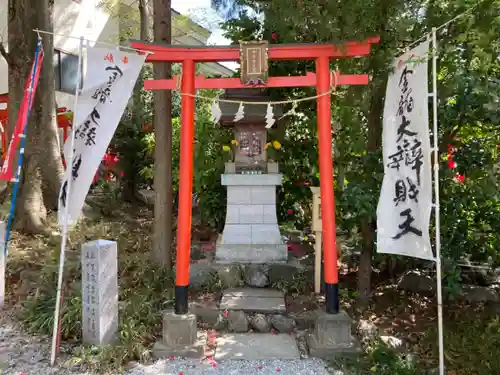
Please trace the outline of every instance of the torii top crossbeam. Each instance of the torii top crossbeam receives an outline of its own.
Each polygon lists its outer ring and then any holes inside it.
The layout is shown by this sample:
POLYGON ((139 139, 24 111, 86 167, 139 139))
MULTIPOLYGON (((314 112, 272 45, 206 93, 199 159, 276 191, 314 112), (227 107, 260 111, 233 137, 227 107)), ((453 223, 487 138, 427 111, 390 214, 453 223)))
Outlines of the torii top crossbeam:
POLYGON ((153 52, 147 58, 146 62, 182 62, 182 76, 169 79, 145 80, 145 88, 151 90, 170 90, 178 88, 181 92, 181 128, 179 182, 179 213, 177 231, 175 314, 188 314, 188 295, 191 237, 192 192, 193 178, 193 151, 195 96, 196 89, 221 88, 237 88, 254 87, 280 87, 317 86, 317 109, 319 158, 324 264, 324 275, 327 313, 334 314, 339 312, 338 280, 333 172, 331 110, 331 85, 362 85, 368 83, 368 75, 343 75, 336 72, 334 78, 330 69, 330 59, 357 58, 368 55, 373 44, 378 43, 380 38, 376 37, 359 42, 347 42, 339 44, 296 44, 280 45, 263 42, 249 42, 245 48, 243 41, 240 46, 210 47, 151 44, 137 41, 132 43, 132 47, 140 50, 153 52), (267 60, 315 60, 317 72, 299 76, 267 77, 267 60), (206 78, 202 76, 195 77, 195 63, 200 62, 223 62, 225 61, 238 61, 242 63, 241 78, 206 78), (260 51, 257 58, 252 51, 260 43, 260 51))
MULTIPOLYGON (((374 37, 361 42, 353 41, 340 44, 294 44, 270 45, 268 49, 268 60, 314 60, 318 58, 336 59, 341 58, 357 58, 369 55, 372 44, 379 43, 379 37, 374 37)), ((182 62, 188 60, 196 62, 210 62, 239 61, 241 57, 240 46, 200 46, 153 44, 136 41, 131 43, 133 48, 153 52, 147 58, 146 62, 182 62)), ((268 82, 264 85, 258 85, 252 87, 300 87, 315 86, 317 80, 314 73, 309 73, 304 76, 270 77, 268 82)), ((236 78, 213 78, 207 79, 200 75, 195 79, 195 89, 238 88, 243 88, 247 87, 236 78)), ((179 86, 179 76, 172 79, 164 79, 146 80, 143 87, 147 90, 172 90, 179 86)), ((339 74, 336 81, 336 85, 364 85, 368 83, 368 76, 364 74, 356 75, 349 75, 339 74)))
MULTIPOLYGON (((361 42, 357 41, 352 41, 341 43, 288 44, 280 44, 270 45, 268 49, 268 56, 269 60, 310 60, 321 57, 336 58, 348 58, 365 56, 370 53, 371 45, 379 42, 380 37, 374 37, 361 42)), ((138 41, 133 41, 131 47, 141 50, 154 52, 154 54, 148 55, 147 62, 181 62, 187 59, 199 62, 209 62, 240 61, 240 46, 236 45, 230 46, 200 46, 157 44, 146 43, 138 41)))

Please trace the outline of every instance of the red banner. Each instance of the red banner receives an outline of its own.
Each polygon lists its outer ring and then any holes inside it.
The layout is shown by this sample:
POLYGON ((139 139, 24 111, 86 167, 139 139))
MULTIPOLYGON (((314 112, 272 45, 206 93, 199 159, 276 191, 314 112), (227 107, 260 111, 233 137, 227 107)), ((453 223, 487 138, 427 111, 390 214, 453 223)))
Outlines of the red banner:
POLYGON ((25 85, 24 94, 19 110, 14 131, 7 151, 5 159, 0 172, 0 180, 11 181, 13 177, 13 166, 12 164, 21 138, 24 133, 28 120, 28 116, 32 106, 38 84, 40 72, 43 61, 43 50, 40 48, 40 53, 36 54, 28 79, 25 85), (34 81, 32 82, 34 69, 36 69, 34 76, 34 81), (30 92, 30 88, 32 88, 32 92, 30 92))

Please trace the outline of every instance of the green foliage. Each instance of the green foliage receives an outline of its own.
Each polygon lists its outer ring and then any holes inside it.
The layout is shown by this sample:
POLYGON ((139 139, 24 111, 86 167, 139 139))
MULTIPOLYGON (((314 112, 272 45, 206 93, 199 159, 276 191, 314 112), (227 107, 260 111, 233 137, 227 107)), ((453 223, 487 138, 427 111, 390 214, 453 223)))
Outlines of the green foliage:
POLYGON ((366 346, 364 353, 359 357, 355 359, 344 358, 333 361, 336 368, 341 367, 350 373, 358 375, 363 375, 367 374, 376 375, 421 375, 425 373, 415 360, 413 356, 400 353, 389 347, 379 339, 374 339, 366 346))
MULTIPOLYGON (((231 141, 232 137, 231 132, 212 122, 208 100, 199 100, 196 107, 195 134, 194 175, 194 183, 193 192, 197 195, 199 212, 202 222, 210 226, 216 226, 225 218, 225 190, 220 183, 220 175, 224 172, 223 146, 231 141)), ((172 117, 172 171, 174 192, 178 190, 180 154, 180 136, 181 130, 180 117, 172 117)), ((148 185, 152 186, 154 175, 153 159, 145 159, 139 173, 148 185)), ((153 155, 155 144, 154 134, 150 133, 142 136, 142 154, 147 155, 153 155)), ((199 93, 205 97, 213 97, 217 93, 206 90, 199 93)), ((179 114, 178 106, 173 112, 179 114)))
MULTIPOLYGON (((197 107, 196 125, 195 136, 196 140, 195 155, 195 175, 194 188, 198 195, 199 200, 198 205, 199 212, 202 222, 213 227, 217 226, 225 219, 226 199, 226 193, 225 189, 220 182, 220 177, 224 172, 224 155, 223 146, 229 144, 233 137, 232 132, 223 128, 218 124, 214 124, 210 117, 209 103, 205 101, 199 101, 197 107)), ((215 92, 202 92, 202 95, 210 97, 215 95, 215 92)))
MULTIPOLYGON (((100 347, 90 346, 79 346, 73 354, 72 364, 78 364, 91 370, 103 372, 112 369, 120 369, 130 361, 143 361, 150 358, 150 346, 154 342, 156 334, 161 330, 161 312, 172 306, 174 301, 173 290, 173 284, 174 276, 172 270, 155 268, 143 260, 142 253, 124 253, 119 266, 120 281, 119 296, 119 339, 117 345, 100 347)), ((23 304, 22 319, 28 329, 38 334, 51 335, 53 326, 53 315, 56 298, 56 291, 53 287, 56 283, 56 273, 51 272, 52 268, 45 268, 41 273, 37 294, 27 299, 23 304)), ((80 342, 82 328, 81 324, 82 310, 81 283, 79 277, 74 277, 65 288, 64 302, 61 312, 61 337, 62 341, 80 342)), ((77 269, 72 268, 69 273, 74 274, 79 273, 79 266, 71 265, 77 269)))
MULTIPOLYGON (((303 0, 298 7, 289 7, 284 0, 266 2, 248 0, 217 4, 222 7, 232 6, 239 16, 222 24, 227 36, 234 41, 264 38, 278 43, 314 42, 363 38, 379 34, 382 39, 381 46, 375 46, 371 56, 358 60, 339 60, 334 63, 342 71, 372 73, 372 83, 367 87, 338 88, 336 97, 332 101, 332 120, 334 127, 335 184, 337 205, 337 223, 344 232, 358 231, 362 220, 374 221, 383 174, 380 139, 382 109, 381 104, 375 105, 378 97, 384 93, 388 62, 405 46, 431 27, 443 22, 471 6, 467 2, 456 0, 449 8, 438 2, 430 4, 418 0, 407 2, 392 1, 348 2, 333 1, 324 4, 303 0), (247 12, 245 7, 253 8, 256 13, 247 12), (261 23, 259 14, 266 15, 261 23), (270 38, 274 32, 278 40, 270 38)), ((495 125, 500 117, 498 107, 498 67, 494 64, 499 48, 493 29, 500 29, 493 13, 499 2, 490 0, 477 5, 477 11, 454 22, 453 27, 440 31, 439 90, 440 99, 439 116, 441 147, 453 141, 458 150, 455 155, 459 173, 466 173, 466 185, 456 184, 453 173, 446 171, 441 182, 441 218, 454 217, 458 220, 442 220, 443 253, 454 260, 467 256, 479 261, 489 258, 498 259, 499 246, 493 235, 498 228, 498 188, 494 182, 498 180, 496 145, 500 143, 495 125)), ((319 184, 318 152, 316 139, 316 110, 315 101, 300 103, 298 110, 304 116, 291 118, 281 128, 270 133, 270 139, 278 139, 283 147, 280 153, 280 169, 284 175, 283 185, 278 194, 278 217, 280 222, 303 229, 309 225, 311 196, 308 186, 319 184)), ((198 195, 202 221, 214 227, 223 220, 225 192, 219 181, 224 161, 220 146, 229 143, 230 135, 210 122, 206 101, 198 101, 197 106, 194 192, 198 195)), ((128 175, 141 176, 134 183, 151 185, 153 177, 152 157, 154 148, 154 135, 141 133, 137 118, 144 123, 152 120, 150 92, 141 98, 141 113, 128 117, 133 124, 124 126, 122 132, 129 131, 119 148, 126 155, 128 175)), ((174 91, 173 128, 173 171, 174 191, 178 183, 179 147, 180 135, 179 112, 180 96, 174 91)), ((313 62, 280 62, 271 62, 270 75, 301 75, 314 70, 313 62)), ((272 98, 289 99, 315 95, 310 88, 270 89, 272 98)), ((179 73, 179 67, 174 65, 174 72, 179 73)))
MULTIPOLYGON (((477 261, 498 260, 500 246, 494 234, 500 230, 498 210, 499 203, 497 144, 500 144, 498 126, 499 118, 498 95, 500 91, 499 42, 500 23, 498 18, 499 0, 489 0, 476 4, 462 0, 455 0, 450 3, 415 1, 406 2, 382 0, 341 2, 333 1, 318 3, 312 0, 302 0, 293 8, 284 0, 269 2, 254 0, 240 0, 235 3, 240 16, 223 23, 227 36, 233 40, 266 39, 273 43, 322 42, 334 40, 361 39, 379 34, 382 40, 369 57, 358 60, 335 61, 336 68, 352 73, 365 72, 371 74, 371 83, 366 87, 338 88, 332 111, 335 137, 334 145, 337 212, 337 223, 344 232, 358 231, 363 220, 374 222, 383 174, 381 151, 381 120, 383 104, 379 99, 384 93, 389 62, 410 43, 434 26, 438 26, 473 6, 473 11, 439 31, 439 75, 438 80, 440 149, 446 152, 446 145, 452 141, 457 150, 454 156, 459 168, 455 171, 447 171, 445 158, 441 159, 441 236, 444 256, 454 259, 469 257, 477 261), (457 171, 466 175, 466 184, 457 183, 454 178, 457 171), (243 10, 245 5, 254 9, 256 15, 243 10)), ((279 220, 293 221, 298 228, 308 224, 307 208, 310 204, 310 192, 300 181, 318 184, 315 102, 305 102, 298 107, 303 117, 290 119, 283 130, 281 168, 285 176, 279 199, 279 220), (294 211, 293 219, 287 212, 290 208, 294 211)), ((280 62, 270 64, 270 75, 302 75, 315 69, 311 62, 280 62)), ((310 89, 272 89, 271 95, 281 100, 314 95, 310 89)))
POLYGON ((454 264, 450 264, 449 266, 445 266, 443 274, 444 275, 443 282, 443 293, 445 297, 451 300, 455 299, 459 295, 461 291, 461 280, 462 282, 461 272, 460 268, 454 264))
MULTIPOLYGON (((492 309, 487 307, 471 309, 464 307, 456 311, 449 311, 445 320, 444 336, 445 348, 445 358, 449 373, 460 375, 471 375, 482 374, 495 375, 500 373, 500 358, 498 354, 498 348, 500 344, 500 316, 492 309)), ((434 326, 426 335, 420 344, 423 355, 437 357, 437 327, 434 326)))
POLYGON ((490 193, 492 186, 490 181, 470 179, 466 176, 465 184, 458 183, 451 176, 444 180, 442 191, 441 209, 442 225, 442 244, 445 255, 454 259, 469 258, 473 261, 486 261, 496 264, 500 264, 500 245, 497 234, 500 227, 500 200, 490 193))
MULTIPOLYGON (((117 129, 111 148, 117 152, 120 158, 119 168, 125 173, 121 178, 124 185, 130 184, 138 188, 150 182, 141 175, 140 171, 153 162, 153 154, 144 146, 148 141, 149 134, 144 132, 144 128, 153 123, 153 95, 152 91, 140 90, 139 92, 135 91, 133 96, 131 105, 127 108, 122 120, 117 129)), ((142 87, 145 79, 152 79, 152 66, 146 65, 143 69, 142 73, 136 85, 142 87)))
POLYGON ((376 341, 370 345, 367 351, 370 364, 370 371, 372 374, 385 375, 417 375, 423 373, 417 367, 417 365, 409 359, 407 355, 395 352, 393 349, 389 348, 382 341, 376 341))
MULTIPOLYGON (((180 118, 178 117, 172 119, 172 175, 173 191, 176 192, 178 188, 179 165, 180 157, 179 159, 180 139, 180 118)), ((147 163, 145 163, 140 171, 140 175, 144 178, 149 186, 153 187, 154 175, 154 159, 149 159, 147 163)), ((144 152, 149 155, 154 155, 155 145, 155 137, 154 133, 149 133, 144 136, 143 141, 144 152)))
POLYGON ((312 292, 313 288, 313 285, 311 285, 310 274, 304 270, 295 273, 291 279, 292 280, 280 280, 273 284, 272 287, 280 290, 289 295, 297 294, 302 295, 306 295, 312 292))

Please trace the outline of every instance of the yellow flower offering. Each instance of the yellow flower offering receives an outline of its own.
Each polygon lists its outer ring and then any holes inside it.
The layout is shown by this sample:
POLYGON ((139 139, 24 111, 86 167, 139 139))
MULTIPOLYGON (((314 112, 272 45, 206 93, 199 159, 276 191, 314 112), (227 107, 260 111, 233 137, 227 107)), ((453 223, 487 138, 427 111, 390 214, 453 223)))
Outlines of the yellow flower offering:
POLYGON ((223 151, 227 152, 230 151, 230 147, 228 145, 224 145, 223 147, 223 151))
POLYGON ((232 145, 237 146, 239 145, 239 141, 235 139, 234 138, 231 142, 232 145))
POLYGON ((282 147, 281 146, 280 142, 275 140, 274 142, 273 140, 273 147, 277 150, 278 150, 282 147))

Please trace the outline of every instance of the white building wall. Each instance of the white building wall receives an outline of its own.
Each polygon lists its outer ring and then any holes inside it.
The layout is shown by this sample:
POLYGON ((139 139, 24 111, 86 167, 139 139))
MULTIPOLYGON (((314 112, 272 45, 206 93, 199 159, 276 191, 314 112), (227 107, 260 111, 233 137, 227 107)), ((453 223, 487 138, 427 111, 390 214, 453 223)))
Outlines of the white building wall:
MULTIPOLYGON (((79 2, 72 0, 55 0, 54 9, 54 32, 59 35, 54 35, 54 48, 66 53, 77 55, 79 42, 78 38, 83 34, 86 39, 115 44, 119 40, 120 28, 120 23, 117 16, 110 16, 106 8, 94 7, 100 0, 83 0, 79 2)), ((189 21, 184 20, 177 12, 173 12, 174 21, 173 26, 174 44, 197 45, 203 45, 207 43, 210 32, 189 21), (174 19, 179 16, 179 20, 174 19)), ((0 0, 0 39, 6 46, 7 34, 8 0, 0 0)), ((231 70, 217 63, 201 64, 200 69, 203 74, 211 74, 232 75, 231 70)), ((8 69, 5 60, 0 56, 0 93, 8 93, 8 69)), ((59 107, 73 108, 74 95, 62 92, 56 91, 56 100, 59 107)), ((91 42, 91 47, 95 44, 91 42)))
MULTIPOLYGON (((114 19, 103 9, 95 8, 94 5, 98 0, 84 0, 79 3, 72 0, 55 0, 54 9, 54 32, 60 35, 54 35, 54 48, 63 52, 76 55, 78 53, 79 37, 83 35, 90 40, 95 40, 103 42, 117 43, 119 32, 118 21, 114 19)), ((7 38, 8 0, 0 0, 0 26, 0 39, 6 44, 7 38)), ((0 57, 0 93, 4 93, 8 92, 8 70, 7 65, 4 59, 0 57)), ((57 91, 56 95, 57 106, 73 108, 73 95, 57 91)))

